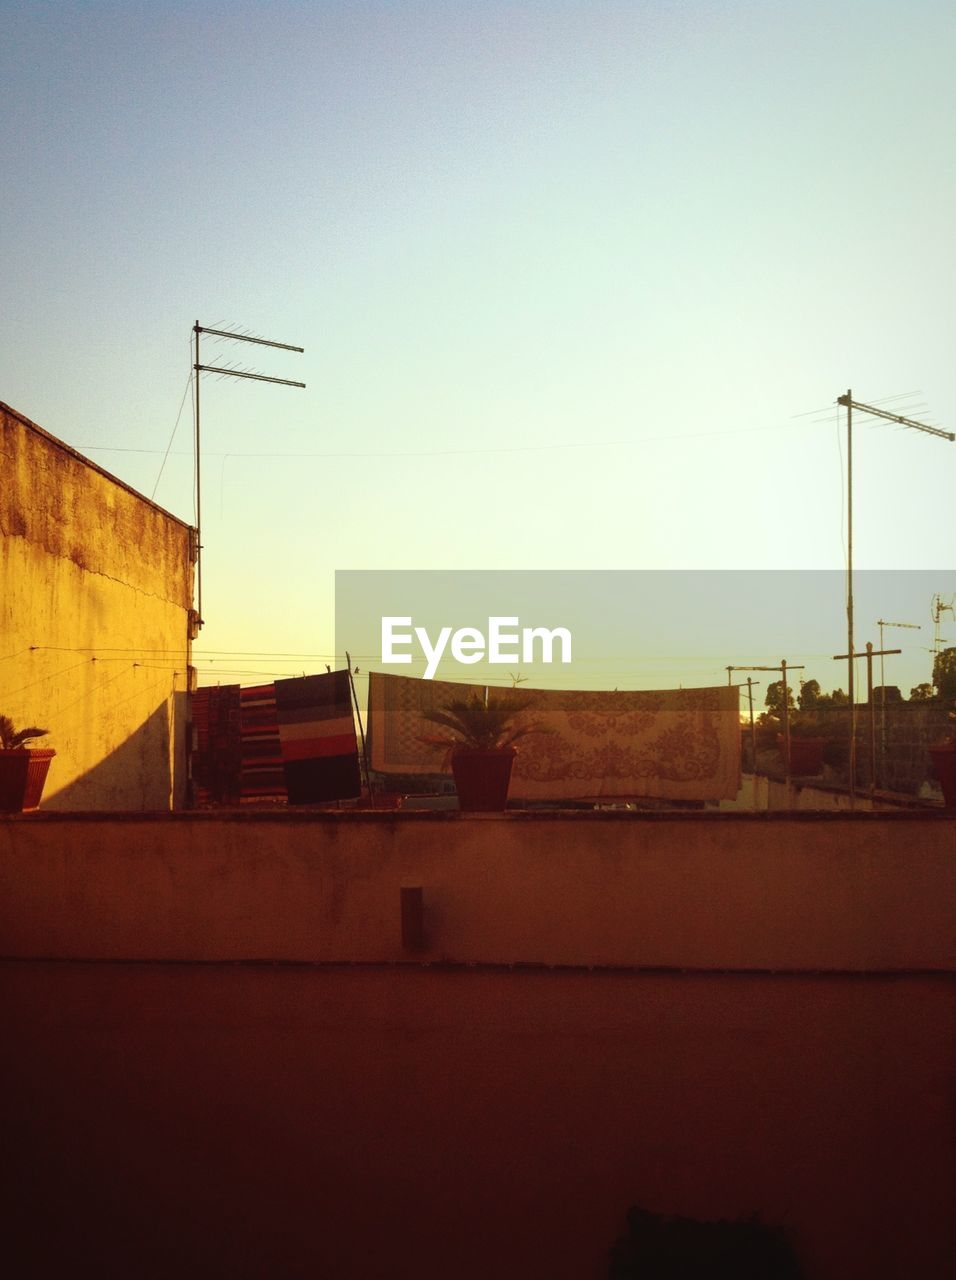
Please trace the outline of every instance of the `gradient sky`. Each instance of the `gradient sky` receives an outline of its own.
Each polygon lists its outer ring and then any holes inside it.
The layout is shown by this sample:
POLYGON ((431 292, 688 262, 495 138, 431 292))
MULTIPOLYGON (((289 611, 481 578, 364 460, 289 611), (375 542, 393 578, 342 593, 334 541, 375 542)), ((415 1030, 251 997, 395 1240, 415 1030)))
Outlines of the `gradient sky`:
MULTIPOLYGON (((209 341, 203 357, 307 382, 307 390, 203 379, 204 628, 196 653, 202 673, 233 680, 316 669, 331 648, 334 569, 841 568, 844 462, 834 398, 850 387, 857 398, 956 430, 956 363, 953 359, 956 91, 956 11, 950 2, 542 3, 14 4, 0 0, 3 161, 0 398, 150 496, 189 380, 191 324, 242 329, 307 348, 304 357, 209 341)), ((955 444, 860 418, 855 440, 855 541, 860 568, 940 570, 938 590, 952 596, 955 444)), ((155 498, 182 519, 193 520, 190 404, 188 399, 155 498)), ((767 659, 796 661, 783 617, 767 636, 767 659)), ((877 639, 873 617, 859 617, 858 644, 877 639)))

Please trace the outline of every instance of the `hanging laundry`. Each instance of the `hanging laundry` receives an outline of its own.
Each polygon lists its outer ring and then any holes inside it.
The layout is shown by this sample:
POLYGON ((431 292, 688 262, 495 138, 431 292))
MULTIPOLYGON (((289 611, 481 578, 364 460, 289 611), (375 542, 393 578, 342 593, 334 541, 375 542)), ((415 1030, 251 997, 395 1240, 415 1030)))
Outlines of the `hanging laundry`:
MULTIPOLYGON (((657 691, 601 691, 535 690, 525 687, 490 691, 489 698, 533 703, 521 718, 540 721, 549 731, 520 739, 509 794, 514 799, 545 800, 654 798, 667 800, 702 801, 735 797, 740 787, 739 690, 731 686, 657 691)), ((370 674, 369 735, 372 768, 385 773, 419 774, 439 772, 436 755, 419 739, 435 730, 422 718, 422 711, 484 691, 482 687, 374 673, 370 674)))
POLYGON ((279 736, 274 685, 269 684, 240 689, 241 715, 241 801, 286 799, 286 789, 279 736))
POLYGON ((191 777, 194 805, 201 807, 212 805, 238 805, 240 793, 241 745, 240 728, 240 689, 238 685, 202 687, 191 694, 191 715, 193 727, 193 748, 191 758, 191 777))
POLYGON ((453 700, 466 700, 476 694, 484 696, 484 686, 398 676, 387 673, 371 672, 369 676, 369 697, 367 741, 371 768, 379 772, 416 775, 441 773, 442 753, 430 748, 421 742, 421 736, 439 732, 433 724, 423 721, 422 711, 436 709, 453 700))
POLYGON ((289 802, 293 804, 313 803, 357 797, 361 791, 358 751, 348 671, 343 670, 323 674, 275 681, 274 700, 281 760, 289 802))
POLYGON ((521 739, 509 793, 512 798, 529 800, 658 798, 667 800, 702 801, 735 797, 740 787, 740 744, 739 691, 733 686, 654 691, 566 691, 504 690, 491 696, 534 700, 525 716, 540 720, 550 732, 521 739))

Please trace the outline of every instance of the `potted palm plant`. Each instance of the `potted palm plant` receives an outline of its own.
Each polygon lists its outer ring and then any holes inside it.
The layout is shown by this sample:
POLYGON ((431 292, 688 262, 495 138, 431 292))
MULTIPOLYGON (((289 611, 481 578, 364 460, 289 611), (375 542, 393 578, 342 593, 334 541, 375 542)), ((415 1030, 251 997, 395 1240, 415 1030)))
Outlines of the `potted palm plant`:
POLYGON ((944 806, 950 809, 956 809, 956 711, 949 711, 949 717, 954 723, 953 731, 949 738, 931 746, 929 750, 943 794, 944 806))
MULTIPOLYGON (((821 734, 819 723, 813 712, 800 711, 792 714, 789 720, 790 752, 789 765, 790 773, 797 776, 814 776, 821 774, 824 751, 827 741, 821 734)), ((786 740, 782 732, 778 737, 778 744, 780 752, 786 763, 786 740)))
POLYGON ((440 735, 421 736, 421 741, 432 747, 446 749, 442 768, 451 767, 459 799, 459 808, 464 811, 503 811, 506 805, 517 740, 531 733, 544 731, 538 722, 515 724, 517 718, 532 705, 531 700, 517 702, 492 698, 486 702, 478 693, 466 699, 453 700, 438 708, 422 712, 423 718, 450 732, 440 735))
POLYGON ((50 763, 56 751, 48 748, 29 748, 27 744, 47 734, 47 730, 34 727, 17 730, 9 717, 0 714, 0 812, 21 812, 38 808, 50 763))
POLYGON ((939 651, 934 660, 933 673, 933 684, 941 701, 948 711, 948 716, 952 727, 949 737, 931 747, 930 752, 941 787, 946 808, 956 808, 956 646, 939 651))

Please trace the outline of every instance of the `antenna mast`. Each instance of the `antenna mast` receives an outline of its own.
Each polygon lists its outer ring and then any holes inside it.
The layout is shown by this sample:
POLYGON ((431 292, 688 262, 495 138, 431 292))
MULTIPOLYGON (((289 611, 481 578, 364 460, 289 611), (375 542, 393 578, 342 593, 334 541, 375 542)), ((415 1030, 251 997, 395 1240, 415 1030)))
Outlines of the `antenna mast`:
POLYGON ((846 407, 847 413, 847 602, 846 606, 848 642, 847 646, 849 721, 850 807, 854 808, 855 794, 855 759, 856 755, 855 714, 854 661, 858 655, 854 647, 853 555, 852 414, 854 409, 952 442, 956 441, 956 434, 893 413, 889 411, 856 401, 852 398, 852 391, 848 390, 845 395, 838 396, 836 404, 846 407))
POLYGON ((202 364, 200 360, 200 334, 206 334, 227 339, 304 354, 304 348, 292 345, 236 333, 201 326, 197 320, 193 327, 194 339, 195 409, 195 477, 196 529, 196 556, 197 606, 191 616, 191 638, 195 639, 203 625, 202 608, 202 584, 201 487, 200 408, 200 375, 205 372, 226 376, 259 381, 305 389, 305 383, 229 368, 202 364))

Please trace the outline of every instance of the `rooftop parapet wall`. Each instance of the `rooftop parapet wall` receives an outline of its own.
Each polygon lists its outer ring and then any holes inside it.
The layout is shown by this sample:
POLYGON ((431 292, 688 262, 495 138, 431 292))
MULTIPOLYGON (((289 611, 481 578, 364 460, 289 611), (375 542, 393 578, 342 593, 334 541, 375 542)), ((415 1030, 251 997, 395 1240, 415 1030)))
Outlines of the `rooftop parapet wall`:
POLYGON ((261 814, 234 813, 131 816, 41 814, 0 821, 0 953, 6 956, 127 960, 497 964, 695 970, 865 973, 956 970, 956 819, 944 814, 548 814, 261 814), (402 939, 402 890, 421 889, 421 946, 402 939))

